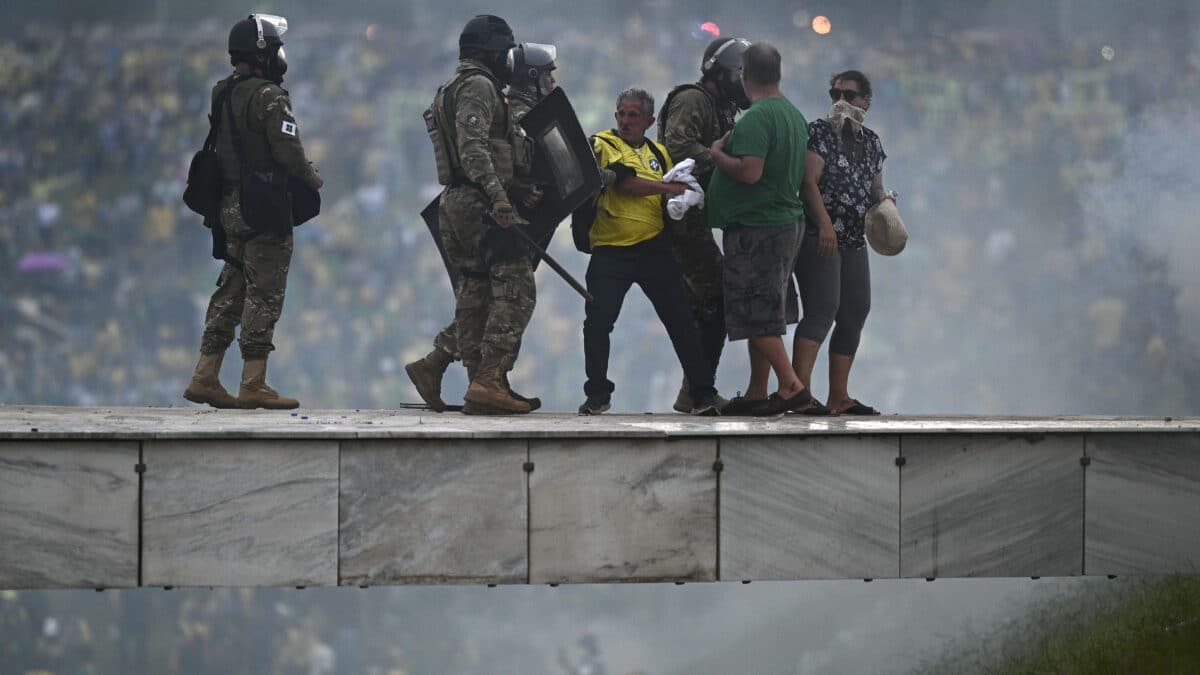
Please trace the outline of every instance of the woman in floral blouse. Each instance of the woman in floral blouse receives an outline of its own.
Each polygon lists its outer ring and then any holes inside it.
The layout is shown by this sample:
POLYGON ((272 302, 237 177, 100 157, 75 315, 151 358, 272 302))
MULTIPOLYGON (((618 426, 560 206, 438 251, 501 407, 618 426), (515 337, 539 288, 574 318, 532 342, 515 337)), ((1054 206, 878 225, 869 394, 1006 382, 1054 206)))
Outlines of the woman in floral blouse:
POLYGON ((893 198, 883 190, 882 169, 886 155, 877 134, 862 124, 871 103, 871 85, 866 75, 852 69, 831 78, 832 111, 825 118, 811 121, 802 192, 807 214, 806 234, 795 267, 804 314, 794 335, 793 365, 800 381, 811 389, 812 371, 822 342, 833 327, 829 350, 829 394, 826 408, 818 404, 805 412, 862 415, 879 415, 877 410, 852 398, 848 391, 849 374, 870 307, 870 274, 863 219, 869 208, 884 198, 893 198))

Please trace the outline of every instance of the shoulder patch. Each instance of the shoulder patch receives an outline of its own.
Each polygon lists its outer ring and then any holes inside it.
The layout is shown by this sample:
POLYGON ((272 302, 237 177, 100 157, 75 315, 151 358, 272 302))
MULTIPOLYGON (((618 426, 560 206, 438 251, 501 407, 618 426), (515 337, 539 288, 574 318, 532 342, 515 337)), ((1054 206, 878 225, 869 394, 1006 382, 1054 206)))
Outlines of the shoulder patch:
POLYGON ((285 121, 282 123, 281 132, 286 135, 295 137, 297 134, 297 125, 291 122, 285 121))
POLYGON ((475 112, 465 111, 458 115, 458 122, 465 127, 469 129, 478 129, 482 127, 482 120, 479 114, 475 112))

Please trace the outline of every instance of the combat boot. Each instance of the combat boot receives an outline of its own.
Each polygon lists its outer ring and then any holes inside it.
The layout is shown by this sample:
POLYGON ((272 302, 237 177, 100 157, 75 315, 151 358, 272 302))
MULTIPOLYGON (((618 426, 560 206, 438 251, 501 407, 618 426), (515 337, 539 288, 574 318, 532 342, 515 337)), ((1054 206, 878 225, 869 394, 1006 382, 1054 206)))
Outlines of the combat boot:
POLYGON ((223 360, 224 352, 215 354, 201 354, 192 379, 183 395, 185 399, 196 403, 207 404, 215 408, 226 409, 238 407, 238 400, 227 391, 221 384, 219 380, 219 373, 223 360))
POLYGON ((267 362, 266 358, 245 361, 237 403, 238 407, 246 409, 262 408, 269 409, 294 409, 300 407, 297 399, 282 396, 265 382, 267 362))
POLYGON ((504 377, 507 370, 504 359, 498 357, 490 356, 484 358, 478 367, 473 380, 464 396, 465 404, 463 410, 464 414, 482 415, 521 414, 531 412, 529 404, 513 397, 504 383, 504 377))
POLYGON ((510 396, 529 405, 531 412, 538 410, 541 406, 540 398, 534 397, 526 397, 516 392, 512 388, 507 376, 507 372, 503 377, 502 381, 510 396))
POLYGON ((453 360, 452 356, 442 349, 436 347, 424 357, 406 365, 405 370, 420 396, 429 408, 437 412, 444 412, 448 407, 441 397, 441 386, 444 373, 453 360))

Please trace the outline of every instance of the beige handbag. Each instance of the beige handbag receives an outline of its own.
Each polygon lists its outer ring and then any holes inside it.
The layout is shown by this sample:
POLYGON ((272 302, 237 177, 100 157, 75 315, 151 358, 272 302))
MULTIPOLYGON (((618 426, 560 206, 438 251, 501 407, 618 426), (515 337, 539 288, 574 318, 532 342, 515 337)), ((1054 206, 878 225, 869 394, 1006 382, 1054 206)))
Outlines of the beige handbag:
POLYGON ((866 238, 870 246, 878 253, 885 256, 895 256, 904 249, 908 239, 908 232, 898 212, 895 202, 890 199, 884 199, 869 209, 865 216, 865 230, 866 238))

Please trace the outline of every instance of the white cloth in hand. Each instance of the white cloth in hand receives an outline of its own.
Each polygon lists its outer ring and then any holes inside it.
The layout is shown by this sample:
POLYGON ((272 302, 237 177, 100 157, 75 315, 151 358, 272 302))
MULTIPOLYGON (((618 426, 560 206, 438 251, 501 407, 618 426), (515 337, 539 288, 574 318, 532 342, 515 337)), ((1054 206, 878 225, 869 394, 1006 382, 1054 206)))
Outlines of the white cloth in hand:
POLYGON ((690 188, 683 194, 669 199, 667 205, 668 216, 673 220, 680 220, 689 209, 693 207, 703 208, 704 202, 704 191, 692 174, 695 166, 695 159, 688 158, 675 165, 663 178, 663 182, 674 182, 687 184, 690 188))
POLYGON ((686 212, 693 207, 698 207, 702 208, 704 203, 704 194, 691 189, 685 191, 682 195, 674 197, 668 200, 667 209, 669 217, 673 220, 681 220, 686 212))

